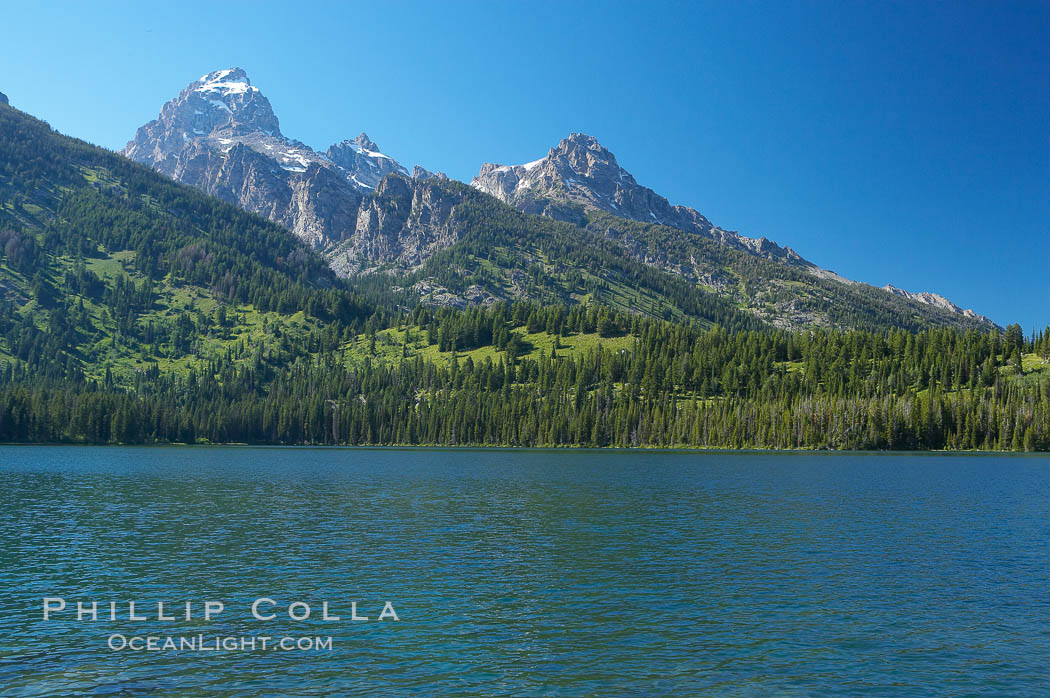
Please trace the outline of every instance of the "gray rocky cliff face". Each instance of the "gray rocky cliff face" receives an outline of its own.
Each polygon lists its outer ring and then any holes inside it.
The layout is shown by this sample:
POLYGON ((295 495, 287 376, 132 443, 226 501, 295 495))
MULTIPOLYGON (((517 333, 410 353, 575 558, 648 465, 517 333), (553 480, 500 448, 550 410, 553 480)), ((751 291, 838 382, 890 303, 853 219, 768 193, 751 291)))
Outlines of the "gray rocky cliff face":
POLYGON ((168 161, 171 170, 168 174, 177 180, 193 184, 207 193, 280 223, 289 224, 288 207, 291 200, 287 177, 275 175, 273 162, 242 144, 235 145, 224 152, 218 151, 201 142, 194 142, 186 147, 177 157, 168 161))
POLYGON ((593 137, 585 134, 573 133, 549 151, 546 157, 523 165, 510 166, 485 163, 471 183, 475 188, 490 194, 523 211, 564 219, 571 219, 571 209, 563 204, 575 204, 587 209, 598 209, 618 216, 643 222, 659 224, 710 237, 730 246, 747 250, 759 255, 791 262, 806 263, 793 250, 778 245, 764 238, 749 238, 715 226, 700 213, 688 207, 671 205, 666 199, 652 190, 637 183, 633 176, 619 165, 614 155, 593 137))
POLYGON ((374 271, 384 268, 400 271, 416 269, 435 253, 456 243, 461 235, 457 218, 457 208, 463 201, 463 195, 439 186, 440 180, 426 179, 409 179, 394 175, 382 179, 372 196, 365 198, 360 205, 353 234, 325 254, 338 274, 347 276, 374 271))
POLYGON ((178 181, 198 187, 204 191, 285 226, 304 241, 317 248, 326 248, 354 234, 360 202, 389 173, 409 176, 407 170, 386 155, 365 134, 328 150, 335 156, 322 155, 302 143, 284 136, 269 100, 250 81, 244 70, 234 68, 212 72, 191 83, 162 108, 158 118, 141 127, 122 152, 129 158, 148 165, 178 181))
POLYGON ((0 92, 0 104, 2 104, 9 105, 9 101, 7 96, 4 93, 0 92))

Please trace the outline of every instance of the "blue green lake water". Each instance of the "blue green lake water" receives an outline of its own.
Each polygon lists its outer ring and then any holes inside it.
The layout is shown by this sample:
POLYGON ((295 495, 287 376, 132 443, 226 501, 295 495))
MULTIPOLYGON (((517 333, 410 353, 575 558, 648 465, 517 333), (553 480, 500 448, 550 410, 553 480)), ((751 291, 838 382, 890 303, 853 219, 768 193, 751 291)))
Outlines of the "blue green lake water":
POLYGON ((1050 688, 1050 458, 1040 456, 738 453, 204 447, 128 448, 0 446, 0 686, 9 695, 400 695, 972 695, 1047 695, 1050 688), (109 649, 114 637, 331 637, 331 649, 202 651, 109 649), (249 607, 259 597, 274 600, 275 619, 255 620, 249 607), (98 600, 100 620, 77 620, 73 605, 98 600), (285 609, 298 600, 312 607, 309 620, 291 621, 285 609), (43 621, 43 598, 63 598, 69 606, 43 621), (208 622, 199 616, 207 600, 221 600, 226 608, 208 622), (178 614, 173 622, 155 618, 158 600, 178 614), (149 619, 128 620, 129 599, 149 619), (377 618, 388 600, 400 620, 377 618), (340 621, 320 620, 324 600, 340 621), (119 602, 117 620, 106 620, 110 601, 119 602), (368 622, 349 620, 352 601, 368 622), (180 617, 191 601, 191 621, 180 617))

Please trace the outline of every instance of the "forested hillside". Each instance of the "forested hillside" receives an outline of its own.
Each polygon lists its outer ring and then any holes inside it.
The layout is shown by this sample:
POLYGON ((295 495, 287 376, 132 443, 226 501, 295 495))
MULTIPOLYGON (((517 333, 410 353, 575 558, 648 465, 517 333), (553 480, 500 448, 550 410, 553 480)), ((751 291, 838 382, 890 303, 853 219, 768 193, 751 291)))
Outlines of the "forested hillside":
POLYGON ((323 261, 280 227, 166 179, 115 154, 52 132, 45 123, 0 105, 0 296, 0 361, 36 376, 76 380, 188 367, 209 357, 246 357, 261 351, 280 357, 298 354, 299 348, 282 351, 283 327, 295 332, 313 332, 331 347, 362 328, 375 307, 339 284, 323 261))
MULTIPOLYGON (((1050 331, 1025 338, 1017 325, 1000 330, 916 327, 900 318, 903 329, 887 330, 858 297, 854 312, 872 322, 871 331, 777 330, 729 301, 613 251, 607 235, 590 228, 593 245, 582 245, 578 226, 524 216, 475 191, 462 213, 468 234, 401 284, 437 279, 456 289, 507 282, 498 271, 501 256, 533 250, 525 283, 539 302, 499 302, 463 310, 429 304, 381 283, 380 275, 356 291, 334 276, 321 258, 280 227, 180 185, 114 154, 52 132, 44 123, 0 104, 0 441, 129 443, 214 442, 349 444, 464 444, 798 448, 1050 449, 1050 331), (606 268, 602 280, 584 270, 606 268)), ((652 229, 627 230, 639 241, 652 229)))

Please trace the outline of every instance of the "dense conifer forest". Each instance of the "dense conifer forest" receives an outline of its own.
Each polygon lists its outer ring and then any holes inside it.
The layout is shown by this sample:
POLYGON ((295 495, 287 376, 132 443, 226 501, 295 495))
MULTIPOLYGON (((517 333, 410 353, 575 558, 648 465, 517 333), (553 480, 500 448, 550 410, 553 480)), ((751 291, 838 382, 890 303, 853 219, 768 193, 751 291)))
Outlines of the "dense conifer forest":
MULTIPOLYGON (((671 277, 624 261, 615 272, 674 305, 633 308, 602 302, 602 284, 580 279, 590 297, 573 303, 536 275, 537 299, 462 310, 404 301, 372 281, 353 287, 335 277, 317 254, 298 243, 284 229, 172 182, 109 152, 53 133, 44 123, 0 105, 0 442, 366 444, 769 448, 1050 450, 1050 329, 1026 336, 1018 325, 992 330, 914 326, 914 317, 892 329, 857 297, 864 330, 817 329, 788 333, 671 277)), ((546 238, 512 220, 503 224, 571 266, 587 257, 611 264, 607 248, 582 248, 556 225, 546 238)), ((477 234, 433 263, 437 267, 465 267, 499 249, 499 240, 485 238, 483 220, 508 215, 479 198, 477 234)))
POLYGON ((121 443, 224 442, 304 444, 469 444, 773 448, 1050 450, 1050 334, 1024 339, 1016 325, 1003 334, 933 330, 917 333, 727 331, 719 327, 705 330, 585 308, 541 307, 524 303, 471 312, 416 310, 400 328, 373 328, 357 342, 341 343, 319 329, 262 353, 244 345, 222 357, 201 362, 185 373, 161 372, 156 365, 122 381, 109 372, 100 380, 88 378, 57 356, 7 364, 0 381, 0 440, 121 443), (594 337, 589 349, 567 348, 573 337, 594 337), (535 349, 524 336, 550 337, 550 348, 535 349), (429 361, 418 347, 439 350, 429 361), (618 340, 619 349, 608 349, 602 339, 618 340))

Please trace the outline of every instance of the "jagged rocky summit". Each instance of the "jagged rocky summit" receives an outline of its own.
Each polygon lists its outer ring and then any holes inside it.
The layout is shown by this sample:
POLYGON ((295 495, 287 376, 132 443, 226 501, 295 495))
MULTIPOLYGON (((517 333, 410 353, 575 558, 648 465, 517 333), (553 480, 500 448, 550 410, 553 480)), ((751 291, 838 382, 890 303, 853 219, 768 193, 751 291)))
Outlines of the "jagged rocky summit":
POLYGON ((9 101, 7 96, 4 93, 0 92, 0 103, 7 105, 9 105, 9 101))
POLYGON ((577 204, 641 222, 660 224, 712 238, 730 246, 746 250, 759 255, 793 261, 802 261, 801 257, 788 247, 782 247, 765 238, 750 238, 715 226, 704 216, 692 208, 670 204, 666 198, 639 184, 631 174, 619 166, 614 155, 593 137, 582 133, 573 133, 549 151, 545 157, 522 165, 483 164, 478 175, 471 182, 472 186, 526 212, 549 215, 556 218, 568 217, 564 204, 577 204))
POLYGON ((306 242, 320 249, 351 234, 354 229, 363 195, 373 191, 383 177, 393 172, 410 178, 408 171, 385 153, 365 134, 333 145, 323 154, 283 134, 270 102, 239 67, 212 72, 191 83, 163 107, 158 118, 141 127, 123 150, 124 155, 183 182, 286 226, 306 242))

